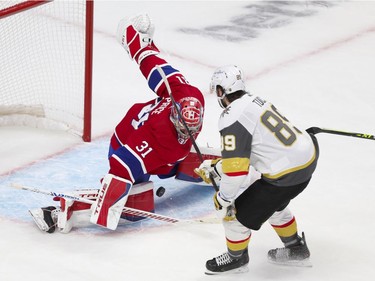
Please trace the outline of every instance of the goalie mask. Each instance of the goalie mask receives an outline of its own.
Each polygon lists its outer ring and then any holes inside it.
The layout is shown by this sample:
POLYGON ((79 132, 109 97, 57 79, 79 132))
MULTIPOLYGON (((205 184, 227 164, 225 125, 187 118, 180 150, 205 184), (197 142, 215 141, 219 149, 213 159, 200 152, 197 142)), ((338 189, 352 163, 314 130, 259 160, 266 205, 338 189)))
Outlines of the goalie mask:
POLYGON ((225 66, 216 69, 212 76, 210 86, 210 93, 216 93, 219 104, 222 108, 227 107, 223 104, 223 100, 225 96, 229 95, 238 91, 246 91, 245 83, 243 76, 243 71, 235 65, 231 65, 225 66), (221 89, 221 93, 218 93, 218 87, 221 89))
MULTIPOLYGON (((195 137, 196 135, 201 129, 203 121, 203 112, 204 110, 199 100, 193 97, 185 97, 176 102, 177 107, 183 119, 191 134, 195 137)), ((175 127, 177 131, 179 136, 185 139, 189 138, 189 133, 183 122, 180 117, 175 106, 172 105, 170 118, 175 127)))

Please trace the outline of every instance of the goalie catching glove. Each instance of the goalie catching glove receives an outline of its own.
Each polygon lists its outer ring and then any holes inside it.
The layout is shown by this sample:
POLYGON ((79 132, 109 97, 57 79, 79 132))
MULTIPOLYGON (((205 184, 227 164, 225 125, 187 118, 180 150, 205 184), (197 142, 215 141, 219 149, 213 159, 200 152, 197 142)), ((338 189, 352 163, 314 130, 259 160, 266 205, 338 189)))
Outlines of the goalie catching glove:
POLYGON ((212 183, 211 178, 215 181, 216 185, 219 185, 221 179, 222 169, 222 163, 221 158, 216 158, 218 159, 210 160, 204 160, 199 167, 194 169, 194 172, 203 179, 203 181, 209 184, 211 184, 212 183))
POLYGON ((158 49, 153 42, 154 26, 151 20, 147 14, 140 14, 133 17, 123 19, 119 22, 117 30, 117 39, 118 41, 128 53, 131 59, 134 59, 139 65, 143 59, 151 55, 155 55, 159 53, 158 49))

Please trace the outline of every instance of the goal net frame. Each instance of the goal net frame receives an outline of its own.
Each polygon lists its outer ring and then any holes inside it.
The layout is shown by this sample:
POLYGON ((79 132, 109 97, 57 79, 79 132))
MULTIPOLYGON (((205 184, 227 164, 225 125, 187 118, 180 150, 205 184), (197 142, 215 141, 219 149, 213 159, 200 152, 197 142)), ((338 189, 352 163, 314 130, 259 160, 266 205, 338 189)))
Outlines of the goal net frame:
MULTIPOLYGON (((85 28, 85 36, 84 43, 85 47, 84 54, 84 81, 81 82, 85 84, 82 86, 84 93, 82 93, 83 97, 83 104, 78 106, 83 108, 82 124, 82 131, 77 132, 82 136, 83 141, 87 142, 91 142, 92 96, 92 79, 93 57, 93 35, 94 1, 85 0, 85 28)), ((18 15, 23 12, 40 7, 42 5, 49 5, 53 4, 53 0, 32 1, 28 0, 18 1, 19 3, 0 9, 0 21, 11 16, 18 15)), ((43 105, 24 106, 20 105, 7 106, 1 103, 0 99, 0 117, 6 115, 31 115, 35 117, 45 117, 43 107, 43 105)), ((8 71, 5 69, 0 69, 0 71, 8 71)), ((1 30, 0 32, 0 38, 1 36, 1 30)))

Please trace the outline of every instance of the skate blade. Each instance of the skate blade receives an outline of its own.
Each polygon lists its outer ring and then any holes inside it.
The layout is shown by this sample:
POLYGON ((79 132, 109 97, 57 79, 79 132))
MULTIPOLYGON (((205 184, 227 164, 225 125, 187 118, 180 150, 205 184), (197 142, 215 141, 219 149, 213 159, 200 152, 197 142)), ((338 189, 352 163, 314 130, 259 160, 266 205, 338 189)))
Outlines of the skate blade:
POLYGON ((225 275, 236 274, 245 273, 249 271, 249 269, 247 265, 244 265, 244 266, 231 270, 223 272, 215 272, 207 270, 205 272, 206 275, 225 275))
POLYGON ((46 232, 49 230, 49 226, 47 224, 44 220, 44 217, 43 210, 39 208, 39 209, 28 210, 31 215, 34 221, 38 227, 42 232, 46 232))
POLYGON ((308 259, 304 259, 306 260, 294 260, 290 261, 278 262, 270 260, 267 260, 272 264, 274 264, 284 266, 301 267, 311 267, 313 266, 310 260, 308 259))

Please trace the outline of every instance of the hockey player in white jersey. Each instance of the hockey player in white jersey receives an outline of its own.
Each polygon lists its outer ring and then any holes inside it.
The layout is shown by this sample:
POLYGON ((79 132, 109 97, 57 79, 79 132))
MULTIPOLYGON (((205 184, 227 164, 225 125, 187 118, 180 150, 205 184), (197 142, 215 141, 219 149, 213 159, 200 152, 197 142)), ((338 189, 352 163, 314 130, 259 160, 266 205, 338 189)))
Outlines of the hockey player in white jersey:
POLYGON ((206 262, 207 274, 220 274, 247 271, 247 265, 249 261, 248 246, 253 230, 259 230, 263 223, 268 220, 284 244, 283 248, 273 249, 268 252, 268 260, 275 263, 302 265, 306 265, 310 255, 304 235, 298 235, 296 219, 288 207, 289 202, 306 188, 316 167, 319 154, 319 147, 315 137, 294 127, 277 109, 273 104, 258 97, 250 94, 246 91, 243 73, 237 66, 223 66, 214 72, 211 82, 211 91, 216 93, 220 106, 224 108, 219 120, 219 129, 221 137, 221 146, 222 161, 205 160, 196 171, 206 182, 210 182, 209 173, 216 173, 221 177, 220 188, 214 197, 214 203, 219 216, 223 219, 226 239, 227 252, 206 262), (249 177, 250 165, 261 174, 260 178, 249 186, 246 181, 249 177))

